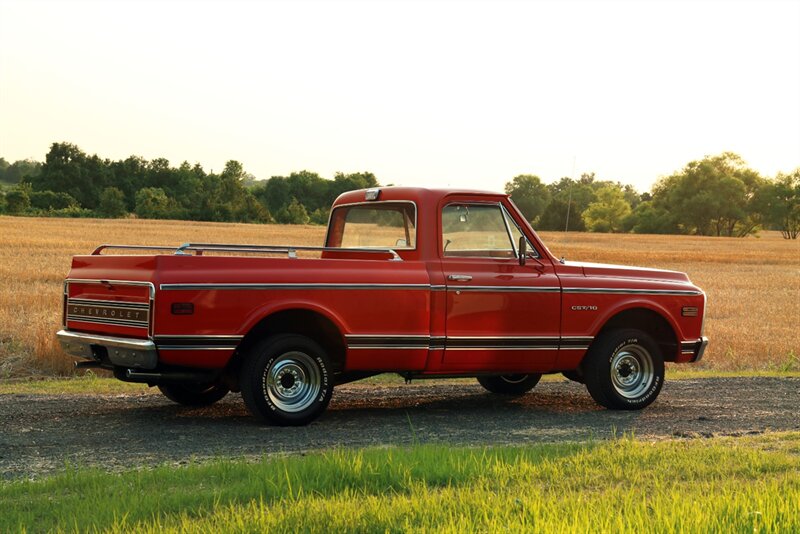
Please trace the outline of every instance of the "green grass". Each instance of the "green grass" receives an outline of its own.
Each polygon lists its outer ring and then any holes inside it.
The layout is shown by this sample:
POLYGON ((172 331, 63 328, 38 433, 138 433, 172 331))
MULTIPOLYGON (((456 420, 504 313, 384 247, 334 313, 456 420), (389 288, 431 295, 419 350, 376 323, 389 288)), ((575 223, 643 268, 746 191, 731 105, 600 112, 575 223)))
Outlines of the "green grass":
POLYGON ((112 378, 97 375, 88 371, 85 375, 66 378, 43 378, 0 380, 0 395, 5 394, 59 395, 70 394, 107 394, 140 393, 151 391, 158 391, 143 384, 129 383, 112 378))
POLYGON ((430 445, 407 448, 334 451, 303 456, 275 457, 256 462, 221 460, 212 463, 110 474, 96 470, 68 468, 65 473, 43 480, 0 483, 0 531, 59 530, 130 532, 326 532, 330 531, 543 532, 560 531, 644 532, 710 531, 715 532, 800 532, 800 433, 781 433, 752 437, 681 441, 643 442, 630 438, 586 444, 554 444, 519 447, 468 448, 430 445))
MULTIPOLYGON (((145 385, 125 382, 87 372, 84 376, 65 378, 47 378, 0 380, 0 395, 7 394, 57 395, 66 394, 125 394, 158 393, 157 389, 149 388, 145 385)), ((743 377, 773 377, 796 378, 800 377, 800 371, 759 370, 725 371, 685 369, 681 367, 673 366, 667 369, 666 380, 743 377)), ((404 379, 398 375, 386 373, 355 382, 364 385, 400 385, 404 383, 404 379)), ((542 382, 560 382, 566 380, 560 373, 542 377, 542 382)), ((446 379, 451 383, 474 384, 476 379, 470 378, 446 379)), ((430 380, 413 380, 415 384, 426 383, 430 380)))

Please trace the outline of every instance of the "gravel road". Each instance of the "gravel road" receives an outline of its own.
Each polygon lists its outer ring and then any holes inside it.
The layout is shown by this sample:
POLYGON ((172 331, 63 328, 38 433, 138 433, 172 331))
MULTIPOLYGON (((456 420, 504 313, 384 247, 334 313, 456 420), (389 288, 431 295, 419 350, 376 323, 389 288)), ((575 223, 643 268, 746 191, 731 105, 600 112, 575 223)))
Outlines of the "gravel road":
POLYGON ((777 430, 800 430, 800 378, 709 378, 705 379, 667 381, 657 402, 641 412, 611 412, 595 405, 582 385, 565 381, 541 383, 525 397, 509 400, 487 393, 477 384, 441 381, 416 381, 409 385, 350 384, 336 388, 331 405, 321 419, 304 428, 263 427, 248 415, 239 394, 231 394, 213 407, 196 409, 175 405, 153 390, 143 389, 142 394, 106 395, 0 395, 0 479, 38 477, 63 470, 66 464, 96 466, 112 470, 186 462, 221 456, 244 458, 347 446, 382 446, 414 443, 507 444, 603 439, 629 431, 641 438, 694 438, 721 435, 736 436, 777 430))

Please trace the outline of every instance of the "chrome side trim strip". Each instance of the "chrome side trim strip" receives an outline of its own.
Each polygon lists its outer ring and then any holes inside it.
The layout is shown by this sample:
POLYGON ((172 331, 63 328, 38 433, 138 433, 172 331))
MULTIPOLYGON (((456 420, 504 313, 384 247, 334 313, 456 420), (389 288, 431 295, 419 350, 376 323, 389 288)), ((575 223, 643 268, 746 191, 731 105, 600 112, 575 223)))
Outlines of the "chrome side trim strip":
POLYGON ((241 340, 245 336, 222 334, 217 334, 201 336, 196 335, 176 334, 161 334, 156 337, 156 341, 163 339, 224 339, 232 341, 237 341, 241 340))
POLYGON ((526 340, 557 340, 562 339, 557 336, 446 336, 447 341, 454 340, 458 341, 463 340, 484 340, 489 339, 526 340))
POLYGON ((544 286, 540 287, 532 286, 466 286, 448 286, 447 291, 474 292, 523 292, 546 293, 559 293, 562 289, 557 286, 544 286))
POLYGON ((430 347, 427 345, 403 346, 404 345, 347 345, 349 350, 377 349, 383 350, 388 349, 414 350, 430 350, 430 347))
POLYGON ((235 350, 238 346, 243 336, 239 335, 202 335, 198 336, 186 335, 160 335, 155 338, 158 350, 235 350))
POLYGON ((538 350, 586 350, 595 338, 584 336, 570 336, 561 338, 557 336, 509 336, 505 337, 489 336, 429 336, 416 334, 406 335, 395 335, 375 334, 359 335, 351 334, 345 336, 348 349, 393 349, 414 350, 418 349, 435 350, 538 350))
POLYGON ((200 345, 196 346, 190 345, 156 345, 159 351, 163 350, 176 351, 199 350, 234 350, 237 348, 236 345, 228 346, 208 346, 200 345))
POLYGON ((563 288, 563 293, 578 294, 623 294, 646 295, 669 295, 674 296, 701 295, 702 291, 690 290, 671 290, 649 289, 606 288, 563 288))
POLYGON ((488 345, 486 346, 461 346, 455 347, 447 346, 446 350, 468 351, 489 350, 497 350, 520 351, 531 351, 557 350, 560 348, 556 345, 548 346, 496 346, 488 345))
POLYGON ((173 283, 159 285, 161 290, 308 290, 312 289, 323 290, 373 290, 396 289, 400 290, 419 289, 429 290, 431 286, 427 284, 363 284, 341 283, 288 283, 284 284, 238 283, 196 283, 192 284, 173 283))

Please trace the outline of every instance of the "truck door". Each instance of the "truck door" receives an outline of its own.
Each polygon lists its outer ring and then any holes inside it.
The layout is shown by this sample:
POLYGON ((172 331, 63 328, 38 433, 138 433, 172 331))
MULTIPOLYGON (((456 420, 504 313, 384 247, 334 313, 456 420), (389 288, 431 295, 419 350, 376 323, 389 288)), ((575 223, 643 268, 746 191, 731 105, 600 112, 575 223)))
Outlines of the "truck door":
POLYGON ((501 202, 460 201, 450 198, 440 206, 440 240, 439 249, 446 288, 446 335, 443 367, 454 372, 483 371, 534 372, 552 370, 557 357, 559 340, 561 288, 551 262, 529 245, 525 265, 521 265, 518 256, 518 237, 523 234, 501 202))

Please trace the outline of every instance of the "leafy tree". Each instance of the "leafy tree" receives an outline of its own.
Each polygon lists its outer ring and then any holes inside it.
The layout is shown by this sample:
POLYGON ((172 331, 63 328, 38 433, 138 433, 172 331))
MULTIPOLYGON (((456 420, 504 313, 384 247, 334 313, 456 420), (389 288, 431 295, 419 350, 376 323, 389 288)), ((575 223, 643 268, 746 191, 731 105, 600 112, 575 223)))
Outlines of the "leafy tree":
POLYGON ((625 199, 632 209, 635 209, 642 201, 651 199, 649 193, 640 194, 635 188, 635 187, 629 184, 623 184, 619 182, 613 184, 620 189, 623 193, 625 199))
POLYGON ((565 231, 567 216, 569 216, 569 220, 568 229, 574 231, 585 231, 586 227, 579 207, 573 205, 568 208, 568 202, 559 198, 553 198, 545 209, 539 220, 538 228, 542 230, 565 231))
POLYGON ((549 203, 551 194, 546 185, 542 183, 538 176, 522 174, 513 178, 512 181, 505 184, 505 192, 510 195, 512 199, 526 219, 533 224, 537 223, 540 217, 549 203))
POLYGON ((29 193, 31 207, 43 210, 59 210, 71 207, 77 207, 79 202, 70 195, 62 192, 44 191, 33 191, 29 193))
POLYGON ((333 183, 328 184, 328 193, 323 203, 324 205, 319 208, 328 209, 335 199, 344 192, 361 189, 373 188, 379 186, 378 180, 373 173, 365 172, 345 174, 346 173, 337 172, 334 177, 333 183))
POLYGON ((311 172, 305 171, 295 172, 291 173, 287 179, 292 196, 308 210, 313 211, 319 208, 325 208, 329 207, 331 202, 329 190, 330 181, 322 178, 316 173, 311 172))
POLYGON ((330 213, 330 209, 324 209, 320 208, 312 212, 309 216, 309 223, 317 225, 327 225, 330 213))
POLYGON ((595 173, 583 173, 578 181, 564 176, 560 181, 547 186, 552 199, 539 219, 539 227, 544 230, 564 230, 568 212, 569 214, 569 230, 585 231, 586 229, 582 214, 596 198, 595 189, 599 186, 595 181, 595 173))
POLYGON ((262 184, 255 186, 252 190, 253 195, 272 213, 277 214, 280 210, 285 208, 291 201, 292 196, 290 189, 290 185, 285 177, 275 176, 267 180, 262 184))
POLYGON ((14 185, 33 177, 37 176, 41 170, 42 164, 38 162, 29 159, 16 161, 10 165, 4 158, 0 158, 0 181, 9 184, 14 185))
POLYGON ((785 239, 796 239, 800 233, 800 168, 789 174, 779 173, 775 180, 769 182, 761 189, 756 197, 755 202, 764 217, 765 221, 780 231, 785 239))
POLYGON ((68 143, 53 143, 48 153, 40 174, 29 181, 35 190, 43 191, 48 190, 67 193, 76 199, 82 206, 93 207, 96 203, 96 196, 95 185, 92 180, 87 162, 87 155, 75 145, 68 143))
POLYGON ((278 211, 276 218, 277 222, 284 224, 308 224, 310 220, 308 213, 304 205, 299 202, 296 198, 292 198, 291 202, 284 208, 278 211))
POLYGON ((589 205, 583 216, 587 229, 594 232, 619 232, 623 230, 624 222, 632 211, 630 205, 626 200, 624 192, 619 186, 613 185, 607 185, 600 188, 596 194, 597 200, 589 205))
POLYGON ((31 208, 31 203, 28 189, 23 187, 18 187, 6 193, 5 197, 7 206, 8 213, 13 214, 20 214, 31 208))
POLYGON ((728 152, 715 156, 708 156, 701 160, 691 162, 680 172, 661 180, 653 187, 653 206, 669 211, 682 232, 701 235, 732 236, 744 237, 756 229, 759 221, 754 202, 758 189, 764 185, 764 180, 754 171, 748 168, 738 155, 728 152))
POLYGON ((127 213, 127 207, 124 192, 116 187, 109 187, 104 189, 100 196, 99 204, 97 210, 100 215, 110 218, 117 218, 124 217, 127 213))
POLYGON ((0 191, 0 213, 2 213, 6 212, 8 207, 6 199, 6 195, 4 191, 0 191))
POLYGON ((178 210, 175 202, 167 196, 163 189, 159 188, 142 188, 136 194, 136 207, 135 211, 138 217, 149 219, 162 219, 177 218, 178 210))
POLYGON ((121 190, 124 194, 126 205, 126 211, 130 212, 135 210, 135 194, 141 188, 146 187, 146 179, 148 162, 139 156, 131 156, 124 160, 115 161, 110 164, 110 170, 113 177, 111 181, 115 187, 121 190))
POLYGON ((147 163, 145 172, 144 183, 147 187, 160 188, 166 191, 171 188, 173 175, 169 162, 166 158, 156 158, 147 163))
POLYGON ((624 227, 634 233, 645 234, 679 234, 680 231, 671 214, 661 207, 655 207, 652 201, 647 200, 640 203, 625 220, 624 227))

